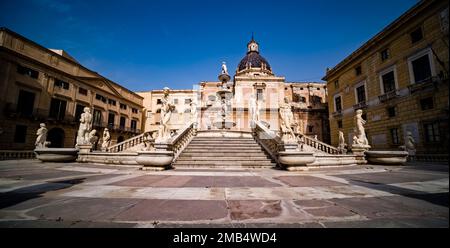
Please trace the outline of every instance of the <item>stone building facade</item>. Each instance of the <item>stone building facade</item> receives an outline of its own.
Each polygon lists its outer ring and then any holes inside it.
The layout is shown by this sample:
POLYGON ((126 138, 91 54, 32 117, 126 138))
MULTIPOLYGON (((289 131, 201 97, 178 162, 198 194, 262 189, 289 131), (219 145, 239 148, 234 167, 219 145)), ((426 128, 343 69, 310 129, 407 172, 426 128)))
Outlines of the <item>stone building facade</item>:
POLYGON ((94 118, 93 125, 101 138, 105 126, 110 130, 112 144, 141 133, 143 98, 137 94, 86 68, 69 55, 65 51, 48 49, 28 39, 5 28, 0 28, 0 150, 33 150, 37 131, 40 123, 46 123, 49 132, 47 140, 51 142, 51 147, 74 147, 79 119, 84 107, 89 107, 94 118))
MULTIPOLYGON (((258 43, 253 39, 247 45, 247 53, 240 62, 234 76, 228 85, 233 94, 228 101, 231 119, 236 125, 230 130, 241 131, 251 131, 251 118, 249 112, 250 100, 253 95, 260 104, 260 119, 268 124, 271 130, 279 131, 279 106, 286 96, 293 109, 295 121, 301 126, 297 131, 329 143, 329 135, 327 97, 327 87, 325 83, 315 82, 286 82, 284 77, 276 76, 267 60, 260 55, 258 43)), ((206 81, 200 83, 191 90, 171 90, 170 96, 172 103, 177 106, 171 121, 174 130, 183 126, 190 118, 190 104, 192 101, 197 105, 199 130, 215 130, 214 122, 221 107, 220 97, 217 93, 222 83, 218 81, 206 81)), ((157 131, 160 118, 159 113, 160 104, 158 102, 162 97, 162 90, 155 90, 146 92, 137 92, 144 98, 143 102, 147 114, 144 121, 145 131, 157 131)))
MULTIPOLYGON (((171 119, 171 125, 173 129, 178 129, 184 126, 190 119, 191 106, 191 102, 194 101, 197 94, 197 90, 171 90, 170 93, 172 102, 175 106, 175 110, 171 119)), ((154 91, 135 92, 143 98, 144 113, 143 126, 143 130, 148 131, 154 131, 158 130, 160 122, 161 117, 160 113, 162 104, 161 105, 161 100, 163 97, 163 90, 152 90, 154 91)))
POLYGON ((416 142, 417 153, 448 153, 449 82, 448 77, 449 59, 448 2, 436 0, 420 1, 409 10, 333 68, 328 70, 324 78, 327 82, 330 118, 331 144, 336 146, 338 142, 338 131, 343 131, 350 145, 355 125, 353 119, 356 109, 362 109, 367 122, 366 127, 369 142, 373 149, 395 149, 404 144, 406 133, 411 132, 416 142))

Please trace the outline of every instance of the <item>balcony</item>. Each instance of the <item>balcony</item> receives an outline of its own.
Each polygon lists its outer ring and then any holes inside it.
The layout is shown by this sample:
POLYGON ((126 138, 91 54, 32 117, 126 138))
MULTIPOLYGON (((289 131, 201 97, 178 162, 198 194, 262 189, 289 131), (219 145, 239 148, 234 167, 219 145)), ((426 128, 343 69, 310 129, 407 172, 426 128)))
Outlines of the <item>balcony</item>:
POLYGON ((29 111, 22 111, 17 109, 17 105, 15 104, 10 103, 6 103, 4 107, 3 112, 4 116, 8 118, 19 119, 23 118, 24 119, 35 120, 44 121, 47 119, 48 115, 48 109, 34 108, 29 111))
POLYGON ((357 104, 353 105, 353 109, 355 110, 360 109, 364 109, 368 107, 367 103, 364 101, 362 101, 357 104))
POLYGON ((108 124, 105 122, 103 123, 94 123, 93 126, 95 128, 107 128, 111 131, 128 132, 135 134, 141 133, 141 130, 139 129, 129 127, 119 126, 121 125, 108 124))
POLYGON ((392 90, 394 91, 391 91, 385 94, 378 96, 380 102, 385 102, 395 99, 399 96, 398 92, 396 90, 392 90))
POLYGON ((71 90, 67 89, 62 88, 64 87, 54 86, 53 91, 54 94, 56 94, 68 97, 72 97, 72 93, 71 90))
POLYGON ((411 95, 417 92, 429 91, 436 90, 437 88, 437 84, 444 80, 445 80, 445 78, 438 76, 434 76, 436 77, 431 77, 425 80, 418 82, 415 83, 408 86, 409 91, 411 95))
POLYGON ((339 111, 333 112, 332 115, 334 118, 342 118, 342 112, 340 109, 339 111))

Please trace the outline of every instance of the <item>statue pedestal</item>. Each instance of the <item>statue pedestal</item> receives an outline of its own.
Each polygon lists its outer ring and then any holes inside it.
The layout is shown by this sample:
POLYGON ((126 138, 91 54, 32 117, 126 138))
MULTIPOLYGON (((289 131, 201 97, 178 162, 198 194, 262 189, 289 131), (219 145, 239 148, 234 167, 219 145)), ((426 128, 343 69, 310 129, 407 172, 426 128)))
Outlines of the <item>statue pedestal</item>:
POLYGON ((356 161, 357 159, 357 164, 367 164, 367 160, 365 158, 365 152, 369 150, 371 147, 368 145, 352 145, 352 152, 355 156, 356 161))
POLYGON ((91 144, 86 144, 82 145, 78 145, 79 150, 79 154, 87 154, 91 152, 92 146, 91 144))
POLYGON ((281 151, 291 152, 295 151, 299 151, 299 147, 298 143, 297 143, 290 141, 292 142, 283 142, 283 143, 279 145, 278 150, 281 151))
POLYGON ((371 147, 368 145, 352 145, 352 153, 355 155, 360 156, 364 156, 364 152, 369 150, 371 147))

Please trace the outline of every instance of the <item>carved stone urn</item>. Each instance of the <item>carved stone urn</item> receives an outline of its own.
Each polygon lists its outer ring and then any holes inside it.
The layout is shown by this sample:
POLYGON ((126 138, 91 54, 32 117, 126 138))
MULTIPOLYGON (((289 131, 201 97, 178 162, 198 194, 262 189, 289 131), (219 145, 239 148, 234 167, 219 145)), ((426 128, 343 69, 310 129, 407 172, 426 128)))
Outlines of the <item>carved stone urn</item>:
POLYGON ((36 153, 36 158, 42 161, 43 162, 74 162, 76 161, 79 150, 75 148, 39 148, 34 150, 35 155, 36 153))
POLYGON ((314 162, 316 159, 313 152, 293 151, 280 151, 278 155, 279 162, 281 163, 286 170, 291 171, 301 170, 302 169, 298 167, 304 167, 314 162))
POLYGON ((148 170, 159 171, 168 169, 170 167, 174 157, 174 153, 171 151, 138 151, 137 153, 136 162, 141 165, 143 165, 142 170, 148 170))
POLYGON ((406 151, 366 151, 365 154, 367 161, 371 164, 392 165, 402 165, 406 163, 407 161, 408 156, 408 152, 406 151))

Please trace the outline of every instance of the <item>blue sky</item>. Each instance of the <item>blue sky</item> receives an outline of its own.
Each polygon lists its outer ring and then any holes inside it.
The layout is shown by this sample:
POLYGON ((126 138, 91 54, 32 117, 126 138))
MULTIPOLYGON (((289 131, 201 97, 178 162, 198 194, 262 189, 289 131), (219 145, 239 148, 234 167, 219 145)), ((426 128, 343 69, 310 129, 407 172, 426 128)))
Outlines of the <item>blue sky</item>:
POLYGON ((261 54, 269 61, 275 74, 281 76, 285 76, 287 81, 320 81, 324 75, 326 67, 332 67, 419 1, 417 0, 296 0, 262 0, 254 1, 230 0, 226 1, 202 0, 135 0, 119 1, 93 0, 89 1, 75 0, 0 0, 0 25, 8 28, 48 48, 64 49, 82 64, 108 78, 132 90, 139 91, 157 89, 167 86, 176 89, 190 88, 199 81, 215 81, 220 70, 221 62, 226 61, 230 72, 234 72, 239 62, 246 52, 246 45, 253 32, 260 45, 261 54))

